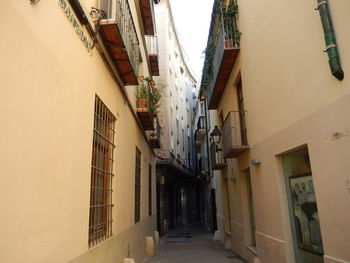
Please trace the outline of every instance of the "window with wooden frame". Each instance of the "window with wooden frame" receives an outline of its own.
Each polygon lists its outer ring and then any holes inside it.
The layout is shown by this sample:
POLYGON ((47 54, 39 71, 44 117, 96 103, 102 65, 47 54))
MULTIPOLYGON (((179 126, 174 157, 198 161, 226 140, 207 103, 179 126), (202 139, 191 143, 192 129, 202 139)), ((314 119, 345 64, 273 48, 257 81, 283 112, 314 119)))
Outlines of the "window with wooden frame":
POLYGON ((140 150, 136 147, 135 167, 135 215, 134 222, 136 223, 140 221, 141 197, 141 154, 140 150))
POLYGON ((89 248, 112 236, 112 190, 113 167, 114 139, 115 132, 114 128, 116 119, 114 116, 100 99, 97 95, 95 98, 93 139, 91 173, 90 202, 89 227, 89 248))
POLYGON ((149 211, 149 216, 153 215, 152 214, 152 166, 153 165, 149 164, 149 181, 148 179, 149 184, 148 195, 149 207, 148 205, 149 211))

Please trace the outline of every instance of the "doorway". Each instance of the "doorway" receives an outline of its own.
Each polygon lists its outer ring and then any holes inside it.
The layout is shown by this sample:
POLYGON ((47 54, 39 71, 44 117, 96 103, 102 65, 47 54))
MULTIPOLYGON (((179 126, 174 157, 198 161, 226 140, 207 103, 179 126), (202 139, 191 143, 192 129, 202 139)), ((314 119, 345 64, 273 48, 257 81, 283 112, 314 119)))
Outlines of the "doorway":
POLYGON ((308 149, 305 147, 282 156, 285 181, 291 227, 294 251, 296 263, 323 263, 323 248, 321 231, 316 199, 314 188, 313 179, 308 149))
POLYGON ((217 215, 216 202, 216 193, 214 188, 212 188, 211 191, 211 200, 212 216, 212 232, 215 232, 217 229, 217 217, 216 219, 217 215))

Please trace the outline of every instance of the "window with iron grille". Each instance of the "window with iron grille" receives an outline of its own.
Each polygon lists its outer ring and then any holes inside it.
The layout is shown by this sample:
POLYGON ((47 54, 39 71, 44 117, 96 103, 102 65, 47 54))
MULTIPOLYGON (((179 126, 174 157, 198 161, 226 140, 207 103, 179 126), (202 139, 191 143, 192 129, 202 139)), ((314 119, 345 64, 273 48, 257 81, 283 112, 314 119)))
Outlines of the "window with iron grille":
POLYGON ((140 217, 141 199, 141 153, 140 151, 136 146, 135 170, 135 223, 139 222, 140 221, 140 217))
POLYGON ((90 200, 89 231, 89 248, 112 236, 112 189, 113 167, 114 137, 115 132, 114 128, 116 119, 100 99, 97 95, 95 98, 94 121, 92 154, 91 177, 90 200))
POLYGON ((152 214, 152 166, 153 165, 149 164, 149 190, 148 188, 149 192, 148 194, 149 208, 149 216, 153 215, 152 214))

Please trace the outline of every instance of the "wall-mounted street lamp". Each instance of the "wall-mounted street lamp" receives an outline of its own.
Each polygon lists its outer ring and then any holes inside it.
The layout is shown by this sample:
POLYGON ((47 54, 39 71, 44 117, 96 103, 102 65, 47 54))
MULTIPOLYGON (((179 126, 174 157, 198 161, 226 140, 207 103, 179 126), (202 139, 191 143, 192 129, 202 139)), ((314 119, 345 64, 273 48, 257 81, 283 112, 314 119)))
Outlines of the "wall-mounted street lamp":
POLYGON ((215 126, 213 130, 210 135, 210 139, 212 143, 214 143, 216 147, 216 151, 220 150, 218 148, 218 146, 219 145, 221 138, 221 132, 219 128, 217 127, 219 126, 215 126))

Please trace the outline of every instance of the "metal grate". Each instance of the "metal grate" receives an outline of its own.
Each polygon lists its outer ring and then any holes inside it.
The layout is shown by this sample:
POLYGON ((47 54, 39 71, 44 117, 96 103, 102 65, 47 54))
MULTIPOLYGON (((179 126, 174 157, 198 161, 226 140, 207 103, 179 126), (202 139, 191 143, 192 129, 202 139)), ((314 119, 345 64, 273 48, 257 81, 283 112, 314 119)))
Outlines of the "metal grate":
POLYGON ((136 151, 135 170, 135 219, 135 223, 139 222, 140 221, 140 217, 141 199, 141 154, 140 150, 136 147, 136 151))
POLYGON ((93 144, 92 156, 91 177, 90 204, 89 229, 89 248, 112 236, 112 190, 113 166, 114 138, 115 131, 114 127, 116 119, 100 99, 97 95, 95 99, 94 121, 93 144))
POLYGON ((139 41, 137 35, 136 28, 133 19, 131 9, 129 5, 129 1, 125 0, 98 0, 98 8, 104 11, 106 15, 106 19, 117 23, 118 27, 124 43, 125 47, 124 47, 127 53, 136 76, 138 75, 138 67, 140 60, 140 54, 139 41))

